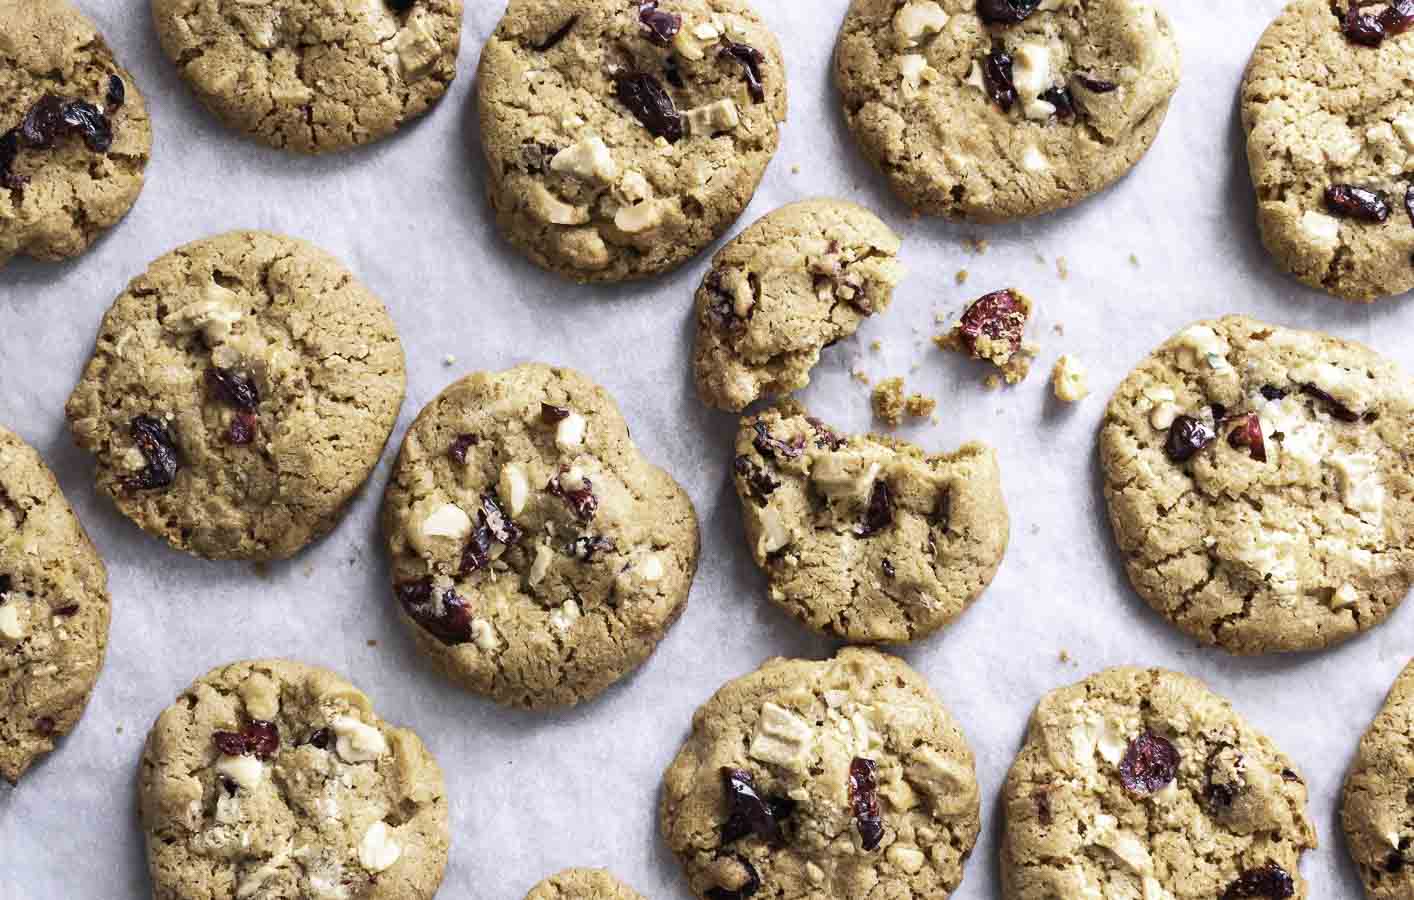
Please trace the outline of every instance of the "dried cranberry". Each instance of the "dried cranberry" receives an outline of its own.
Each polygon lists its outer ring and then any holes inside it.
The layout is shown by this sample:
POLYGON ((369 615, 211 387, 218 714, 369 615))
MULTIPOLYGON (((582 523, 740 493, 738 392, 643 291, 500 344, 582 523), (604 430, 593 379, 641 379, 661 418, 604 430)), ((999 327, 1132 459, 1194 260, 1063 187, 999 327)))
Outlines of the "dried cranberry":
POLYGON ((654 137, 662 137, 670 143, 676 143, 683 137, 684 129, 681 116, 672 99, 657 78, 650 74, 641 72, 620 73, 615 77, 617 98, 654 137))
POLYGON ((988 294, 973 302, 963 313, 958 326, 958 335, 970 354, 977 357, 977 342, 983 335, 991 341, 1004 341, 1014 353, 1020 348, 1027 315, 1025 309, 1014 291, 1007 289, 988 294))
POLYGON ((808 416, 807 421, 816 432, 816 447, 823 449, 838 450, 848 442, 820 419, 808 416))
POLYGON ((1386 30, 1379 17, 1361 12, 1358 0, 1351 0, 1351 4, 1348 8, 1341 27, 1346 38, 1353 43, 1371 47, 1378 47, 1383 41, 1386 35, 1386 30))
POLYGON ((404 583, 397 587, 398 597, 409 616, 423 628, 444 644, 451 645, 466 643, 472 639, 472 617, 470 605, 451 589, 445 590, 438 598, 429 577, 419 581, 404 583))
POLYGON ((125 101, 126 92, 124 80, 117 75, 110 75, 105 95, 105 109, 110 112, 122 107, 125 101))
POLYGON ((258 416, 254 413, 241 411, 235 414, 228 426, 226 437, 228 442, 233 445, 242 446, 253 443, 258 426, 258 416))
POLYGON ((884 829, 877 792, 876 762, 867 758, 855 757, 850 765, 849 780, 850 796, 854 819, 861 838, 861 846, 867 852, 877 848, 884 835, 884 829))
POLYGON ((735 457, 734 464, 735 470, 745 483, 749 495, 758 501, 762 501, 780 487, 781 483, 775 479, 766 471, 757 465, 748 457, 744 455, 735 457))
POLYGON ((719 52, 719 57, 735 59, 742 67, 749 93, 754 103, 759 104, 766 100, 761 68, 766 58, 760 51, 747 44, 729 41, 725 41, 719 52))
POLYGON ((1262 397, 1269 401, 1278 401, 1284 398, 1288 393, 1286 390, 1273 385, 1264 385, 1259 390, 1262 397))
POLYGON ((1096 78, 1085 73, 1076 73, 1074 77, 1083 86, 1092 93, 1101 94, 1109 93, 1118 89, 1118 84, 1107 80, 1096 78))
POLYGON ((1074 118, 1075 108, 1073 98, 1069 90, 1064 87, 1056 86, 1047 90, 1040 95, 1040 99, 1054 106, 1058 117, 1064 119, 1074 118))
POLYGON ((0 135, 0 186, 13 190, 20 190, 28 181, 28 177, 13 173, 13 165, 18 155, 19 147, 19 131, 17 127, 0 135))
POLYGON ((80 605, 76 603, 71 603, 53 610, 53 615, 57 617, 70 617, 77 614, 80 609, 80 605))
POLYGON ((784 842, 784 836, 779 821, 770 803, 759 795, 755 787, 753 775, 744 770, 725 767, 721 770, 728 809, 728 819, 722 830, 722 843, 727 844, 748 834, 752 834, 769 844, 778 846, 784 842))
POLYGON ((572 414, 568 408, 557 406, 542 402, 541 407, 541 420, 546 424, 556 424, 566 419, 572 414))
POLYGON ((400 13, 404 13, 411 9, 417 0, 385 0, 386 5, 395 12, 400 13))
POLYGON ((1052 788, 1048 787, 1041 787, 1033 791, 1032 798, 1033 804, 1036 810, 1038 820, 1042 826, 1048 826, 1052 824, 1053 818, 1053 809, 1050 795, 1052 788))
POLYGON ((1216 813, 1221 813, 1231 808, 1235 795, 1231 785, 1210 782, 1205 786, 1203 796, 1209 808, 1216 813))
POLYGON ((479 514, 480 522, 490 533, 495 540, 507 546, 513 545, 521 539, 523 531, 505 512, 494 495, 487 493, 482 496, 479 514))
POLYGON ((40 716, 35 723, 35 731, 42 736, 50 736, 54 735, 57 729, 57 723, 52 717, 46 716, 40 716))
POLYGON ((670 85, 679 89, 684 89, 686 86, 681 74, 676 56, 672 55, 664 62, 664 75, 670 85))
POLYGON ((658 0, 639 0, 639 19, 645 35, 650 42, 666 47, 670 45, 682 26, 681 16, 671 13, 660 11, 658 0))
POLYGON ((874 481, 862 523, 854 528, 856 535, 862 537, 872 536, 892 524, 894 517, 894 507, 891 492, 886 481, 881 479, 874 481))
POLYGON ((1264 444, 1264 438, 1259 417, 1256 413, 1250 413, 1242 418, 1242 423, 1231 431, 1228 436, 1229 444, 1235 448, 1247 447, 1251 458, 1259 462, 1267 462, 1267 457, 1264 444))
POLYGON ((1397 874, 1404 870, 1405 864, 1403 853, 1399 849, 1394 849, 1389 852, 1384 865, 1385 871, 1391 874, 1397 874))
POLYGON ((30 107, 19 126, 21 139, 30 147, 37 149, 49 149, 64 128, 64 109, 65 101, 59 96, 52 94, 45 94, 30 107))
POLYGON ((881 569, 886 578, 891 580, 896 577, 896 570, 894 564, 887 558, 882 561, 881 569))
POLYGON ((588 522, 594 518, 598 507, 598 499, 593 492, 592 483, 588 477, 582 477, 583 486, 579 489, 571 491, 564 489, 561 484, 559 475, 546 486, 550 493, 564 500, 578 520, 588 522))
POLYGON ((952 508, 952 489, 950 485, 945 487, 940 491, 931 520, 933 525, 945 531, 950 527, 952 508))
POLYGON ((1402 34, 1414 26, 1414 0, 1396 0, 1380 13, 1379 22, 1384 28, 1387 36, 1402 34))
POLYGON ((534 49, 540 52, 545 52, 555 47, 564 40, 578 23, 579 18, 577 15, 572 17, 538 44, 533 45, 534 49))
POLYGON ((1336 399, 1328 393, 1313 384, 1307 384, 1301 385, 1301 392, 1318 400, 1324 404, 1332 417, 1343 422, 1352 423, 1360 421, 1360 415, 1336 399))
POLYGON ((326 728, 320 728, 311 734, 305 743, 322 750, 328 747, 331 737, 330 729, 326 728))
POLYGON ((1186 415, 1182 415, 1175 418, 1169 429, 1165 443, 1165 454, 1175 463, 1184 463, 1212 443, 1216 436, 1212 429, 1202 421, 1186 415))
POLYGON ((208 389, 219 400, 227 405, 240 410, 251 411, 256 410, 260 401, 259 392, 255 382, 248 376, 230 368, 213 367, 207 368, 206 379, 208 389))
POLYGON ((617 548, 613 539, 600 535, 580 537, 570 542, 567 548, 569 555, 586 563, 591 562, 596 554, 612 552, 617 548))
POLYGON ((467 454, 471 447, 479 444, 480 440, 479 436, 470 434, 462 434, 453 440, 448 449, 448 455, 454 462, 464 465, 467 460, 467 454))
POLYGON ((1023 21, 1034 13, 1039 5, 1040 0, 978 0, 977 7, 978 14, 987 24, 1016 24, 1023 21))
POLYGON ((1014 81, 1012 56, 999 49, 994 49, 987 57, 982 67, 983 81, 989 96, 1003 111, 1009 111, 1018 99, 1018 94, 1014 81))
POLYGON ((1245 872, 1229 886, 1223 896, 1223 900, 1245 900, 1245 898, 1265 898, 1265 900, 1285 900, 1294 896, 1295 890, 1293 879, 1281 866, 1270 861, 1263 866, 1245 872))
POLYGON ((141 415, 133 419, 130 425, 131 435, 147 463, 146 467, 135 475, 127 478, 125 483, 130 489, 147 490, 167 487, 173 483, 179 466, 177 449, 165 422, 153 416, 141 415))
POLYGON ((1373 190, 1352 185, 1333 185, 1325 191, 1325 203, 1329 211, 1341 217, 1374 223, 1384 223, 1390 216, 1390 207, 1385 198, 1373 190))
POLYGON ((110 148, 113 140, 111 124, 102 111, 92 104, 85 101, 73 100, 64 105, 63 120, 66 130, 81 136, 89 150, 98 153, 106 153, 110 148))
POLYGON ((1131 742, 1120 761, 1119 770, 1122 783, 1127 790, 1136 794, 1145 795, 1157 792, 1176 778, 1180 760, 1178 752, 1171 742, 1152 731, 1146 730, 1131 742))
POLYGON ((753 445, 758 452, 768 459, 794 459, 800 457, 804 451, 805 441, 804 437, 799 435, 792 437, 789 443, 772 436, 764 423, 758 422, 752 425, 756 435, 753 441, 753 445))
POLYGON ((13 590, 13 582, 11 576, 3 574, 0 574, 0 595, 4 595, 7 594, 13 590))
POLYGON ((271 759, 279 751, 279 735, 277 726, 273 722, 262 720, 252 720, 238 732, 218 731, 213 734, 213 740, 219 750, 224 754, 230 756, 250 755, 263 760, 271 759))
POLYGON ((710 297, 706 310, 707 317, 713 326, 719 329, 737 327, 742 320, 735 314, 735 297, 724 287, 725 272, 713 269, 704 280, 704 286, 710 297))
POLYGON ((761 884, 759 874, 751 862, 744 857, 737 854, 730 854, 743 868, 747 875, 747 881, 740 888, 733 890, 718 886, 710 887, 705 893, 707 900, 745 900, 755 894, 759 889, 761 884))
POLYGON ((493 541, 490 530, 483 525, 478 525, 471 533, 464 547, 458 571, 459 575, 463 577, 489 567, 492 560, 490 553, 493 541))

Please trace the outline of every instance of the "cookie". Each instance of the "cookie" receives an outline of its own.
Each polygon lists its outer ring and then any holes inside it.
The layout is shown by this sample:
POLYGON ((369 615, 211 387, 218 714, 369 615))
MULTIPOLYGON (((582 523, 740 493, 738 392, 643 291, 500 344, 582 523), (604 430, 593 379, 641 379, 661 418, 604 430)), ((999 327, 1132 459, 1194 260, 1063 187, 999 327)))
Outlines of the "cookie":
POLYGON ((1414 62, 1414 35, 1378 24, 1398 11, 1367 3, 1355 9, 1358 20, 1369 19, 1380 39, 1352 29, 1344 13, 1352 4, 1334 4, 1325 0, 1294 0, 1260 38, 1243 81, 1240 104, 1262 240, 1278 263, 1302 282, 1347 300, 1368 302, 1414 289, 1414 215, 1409 204, 1414 198, 1414 106, 1409 100, 1404 74, 1414 62))
POLYGON ((483 50, 478 71, 477 97, 490 200, 505 238, 535 264, 580 282, 617 282, 661 273, 677 267, 723 234, 749 203, 777 147, 787 105, 785 68, 777 41, 745 0, 672 0, 612 3, 601 0, 513 0, 483 50))
POLYGON ((906 272, 897 258, 901 243, 897 235, 871 212, 849 201, 821 199, 791 204, 772 212, 746 229, 718 252, 694 299, 697 329, 693 368, 699 397, 711 407, 738 412, 762 396, 780 396, 806 386, 823 348, 854 334, 865 319, 888 308, 894 287, 906 272))
POLYGON ((384 138, 423 114, 442 97, 455 76, 463 8, 461 0, 273 0, 251 4, 248 0, 152 0, 152 14, 163 50, 208 109, 230 127, 272 147, 313 154, 346 149, 384 138))
POLYGON ((78 255, 127 214, 142 189, 152 138, 146 104, 131 75, 120 66, 96 26, 67 0, 28 0, 0 5, 0 94, 6 101, 0 116, 0 266, 17 254, 55 262, 78 255))
POLYGON ((93 356, 68 401, 66 413, 77 443, 97 456, 97 486, 135 523, 179 549, 210 559, 285 559, 332 529, 377 462, 398 414, 405 388, 404 353, 387 309, 334 258, 302 240, 245 230, 187 244, 152 263, 146 273, 133 280, 104 317, 93 356))
POLYGON ((104 564, 37 451, 0 426, 0 776, 15 784, 37 758, 53 749, 57 739, 70 731, 81 716, 103 665, 110 619, 110 601, 104 564))
POLYGON ((645 661, 685 606, 700 550, 697 518, 689 497, 667 473, 646 461, 632 442, 618 407, 604 389, 572 370, 529 363, 501 373, 475 373, 452 384, 425 407, 408 431, 385 496, 382 519, 391 557, 395 599, 422 652, 455 683, 505 705, 531 709, 570 705, 592 698, 645 661))
POLYGON ((1076 898, 1127 897, 1163 900, 1308 897, 1308 888, 1298 869, 1301 854, 1318 846, 1314 826, 1306 811, 1307 789, 1290 759, 1198 680, 1172 671, 1126 667, 1107 670, 1042 697, 1031 718, 1025 741, 1010 770, 1003 789, 1004 829, 1001 852, 1002 896, 1008 900, 1054 897, 1076 898))
POLYGON ((845 648, 831 661, 772 659, 755 672, 726 684, 694 715, 692 733, 665 774, 659 817, 664 838, 685 869, 693 894, 705 900, 743 900, 754 895, 789 900, 830 897, 946 897, 957 888, 979 832, 979 794, 972 753, 961 730, 918 673, 897 658, 864 648, 845 648))
POLYGON ((367 696, 332 671, 285 660, 240 661, 213 670, 192 684, 157 719, 146 740, 138 776, 139 806, 155 900, 204 900, 241 897, 342 898, 349 900, 425 900, 437 893, 448 858, 449 830, 447 800, 441 769, 416 734, 381 721, 367 696))
POLYGON ((641 894, 626 885, 607 870, 597 869, 575 868, 560 872, 540 882, 526 896, 525 900, 644 900, 641 894))
POLYGON ((1155 139, 1179 80, 1179 51, 1167 15, 1153 3, 1106 0, 852 0, 836 47, 835 76, 846 120, 865 156, 884 173, 895 193, 916 212, 978 222, 1007 222, 1067 207, 1109 186, 1134 167, 1155 139))
POLYGON ((810 628, 850 643, 902 643, 926 637, 954 620, 981 594, 996 573, 1008 543, 1009 522, 995 453, 983 444, 969 442, 954 453, 930 455, 910 443, 883 435, 839 435, 792 400, 741 421, 733 470, 752 556, 768 578, 770 599, 810 628))
POLYGON ((1110 520, 1134 588, 1158 612, 1194 639, 1242 654, 1313 649, 1333 645, 1382 622, 1403 599, 1414 577, 1414 408, 1414 384, 1392 364, 1362 344, 1232 316, 1190 326, 1169 340, 1124 380, 1110 401, 1101 431, 1100 456, 1110 520))
POLYGON ((1371 900, 1396 900, 1414 895, 1414 873, 1408 863, 1414 860, 1414 800, 1409 791, 1408 775, 1414 762, 1414 662, 1402 671, 1390 691, 1384 705, 1359 743, 1358 753, 1345 782, 1341 815, 1348 848, 1371 900))

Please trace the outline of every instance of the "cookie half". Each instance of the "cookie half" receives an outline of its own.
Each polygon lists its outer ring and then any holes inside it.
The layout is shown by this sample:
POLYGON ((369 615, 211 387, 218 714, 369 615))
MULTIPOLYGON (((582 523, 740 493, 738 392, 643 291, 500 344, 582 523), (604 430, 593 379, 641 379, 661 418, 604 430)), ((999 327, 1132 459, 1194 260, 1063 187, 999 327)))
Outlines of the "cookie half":
POLYGON ((420 649, 460 686, 508 705, 530 709, 574 704, 593 697, 645 661, 684 608, 696 569, 700 541, 696 515, 688 495, 666 472, 646 461, 632 442, 619 409, 605 390, 573 370, 529 363, 501 373, 475 373, 451 385, 425 407, 408 432, 385 496, 382 519, 392 561, 395 597, 420 649))
POLYGON ((969 442, 953 454, 930 455, 912 444, 887 436, 838 434, 791 399, 743 421, 737 436, 734 478, 753 558, 768 576, 770 599, 812 629, 852 643, 875 642, 901 643, 923 638, 951 622, 981 594, 998 570, 1009 538, 1009 522, 995 453, 983 444, 969 442))
POLYGON ((0 117, 0 266, 17 254, 50 262, 79 255, 129 211, 140 193, 151 148, 151 129, 145 102, 131 75, 120 66, 96 26, 67 0, 31 0, 0 5, 0 95, 6 98, 0 117))
POLYGON ((897 235, 871 212, 847 200, 819 199, 786 205, 754 223, 719 251, 695 296, 697 332, 693 366, 699 397, 710 406, 737 412, 763 396, 780 396, 805 386, 823 348, 854 334, 865 318, 888 309, 894 287, 906 273, 898 258, 901 242, 897 235))
POLYGON ((772 659, 755 672, 724 685, 694 716, 692 733, 665 774, 660 813, 662 835, 683 866, 693 894, 706 900, 767 896, 787 900, 810 897, 948 897, 958 886, 981 825, 973 756, 962 731, 919 674, 897 658, 862 648, 846 648, 830 661, 772 659))
POLYGON ((1024 744, 1009 772, 1003 791, 1005 822, 1001 853, 1002 896, 1010 900, 1043 897, 1142 897, 1146 900, 1189 898, 1307 898, 1309 888, 1299 872, 1300 855, 1318 845, 1314 826, 1306 811, 1307 788, 1289 758, 1197 679, 1166 670, 1127 667, 1105 670, 1077 684, 1047 693, 1034 710, 1024 744))
POLYGON ((1379 713, 1361 739, 1356 757, 1345 782, 1341 815, 1348 848, 1370 900, 1396 900, 1414 895, 1414 872, 1409 868, 1414 844, 1414 798, 1410 795, 1408 774, 1414 767, 1414 690, 1414 663, 1409 663, 1396 679, 1379 713))
POLYGON ((597 0, 513 0, 481 54, 477 95, 490 198, 504 236, 535 264, 578 281, 618 282, 676 268, 721 235, 748 205, 777 147, 787 104, 785 69, 777 41, 745 0, 674 0, 614 3, 597 0))
POLYGON ((606 869, 575 868, 562 871, 541 881, 527 894, 525 900, 644 900, 641 894, 625 884, 606 869))
POLYGON ((463 9, 461 0, 278 0, 256 3, 239 0, 152 0, 152 14, 163 50, 204 104, 229 127, 277 148, 306 153, 336 151, 382 139, 426 112, 445 92, 455 76, 463 9))
POLYGON ((440 768, 416 734, 380 720, 367 696, 333 672, 295 662, 274 659, 234 663, 211 671, 191 685, 157 719, 145 743, 138 779, 139 803, 150 871, 157 900, 206 900, 217 897, 341 897, 360 900, 426 900, 437 893, 448 858, 449 827, 446 793, 440 768))
POLYGON ((1012 221, 1069 206, 1109 186, 1135 166, 1155 139, 1180 78, 1179 52, 1169 20, 1156 4, 1108 0, 853 0, 842 27, 835 55, 835 76, 847 122, 864 154, 884 173, 896 194, 918 212, 980 222, 1012 221))
POLYGON ((1121 383, 1108 406, 1099 444, 1110 518, 1132 585, 1154 609, 1196 640, 1242 654, 1313 649, 1333 645, 1382 622, 1404 598, 1414 577, 1414 443, 1414 382, 1368 347, 1333 337, 1232 316, 1189 326, 1164 344, 1121 383))
POLYGON ((104 564, 37 451, 0 426, 0 776, 15 784, 36 759, 53 749, 58 738, 68 733, 80 718, 103 665, 110 620, 110 601, 104 564))
POLYGON ((378 460, 398 413, 405 390, 404 356, 394 325, 382 303, 329 254, 295 238, 246 230, 190 243, 155 261, 144 274, 133 280, 104 317, 94 353, 65 408, 76 442, 97 456, 97 486, 135 523, 179 549, 208 559, 284 559, 331 530, 378 460))
POLYGON ((1414 208, 1409 205, 1414 196, 1414 116, 1405 76, 1414 61, 1414 33, 1379 24, 1389 19, 1386 5, 1294 0, 1263 34, 1254 52, 1242 86, 1241 111, 1263 242, 1280 265, 1306 284, 1347 300, 1368 302, 1414 289, 1414 208), (1356 18, 1374 23, 1352 30, 1347 10, 1356 5, 1356 18))

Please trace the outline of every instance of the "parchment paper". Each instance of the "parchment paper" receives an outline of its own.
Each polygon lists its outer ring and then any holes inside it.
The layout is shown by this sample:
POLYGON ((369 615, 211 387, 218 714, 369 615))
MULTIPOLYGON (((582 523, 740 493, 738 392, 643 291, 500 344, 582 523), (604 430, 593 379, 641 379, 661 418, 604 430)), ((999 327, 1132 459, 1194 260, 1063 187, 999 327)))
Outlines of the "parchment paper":
MULTIPOLYGON (((135 811, 135 771, 147 727, 183 687, 213 666, 246 657, 286 656, 339 670, 368 692, 384 718, 419 731, 445 769, 453 819, 452 855, 441 897, 517 900, 539 879, 566 866, 607 865, 652 899, 690 896, 656 829, 660 776, 689 728, 692 712, 721 685, 775 655, 825 656, 833 649, 771 606, 747 551, 727 472, 735 419, 703 408, 692 391, 690 305, 706 256, 668 277, 627 287, 579 288, 540 272, 506 249, 487 210, 472 96, 477 55, 504 7, 500 0, 468 0, 458 80, 438 109, 400 135, 363 150, 310 160, 247 142, 206 114, 161 54, 142 0, 82 0, 148 98, 156 136, 147 186, 131 216, 83 258, 58 266, 17 262, 0 272, 0 418, 43 452, 108 564, 114 608, 108 660, 87 713, 73 734, 14 789, 0 785, 0 899, 143 898, 151 894, 135 811), (271 229, 309 238, 345 261, 390 307, 408 353, 409 394, 385 459, 337 532, 288 563, 267 568, 195 561, 144 535, 93 492, 90 461, 72 446, 62 407, 89 353, 101 316, 129 279, 176 245, 236 227, 271 229), (456 376, 530 360, 572 365, 596 378, 619 399, 639 446, 689 488, 703 526, 703 559, 687 612, 638 674, 582 708, 543 716, 505 711, 450 686, 419 659, 392 608, 376 512, 395 449, 415 413, 456 376)), ((940 399, 939 424, 903 430, 932 451, 980 438, 999 449, 1014 532, 1000 575, 975 607, 944 633, 902 654, 924 673, 963 726, 977 755, 985 827, 957 898, 998 898, 999 788, 1039 695, 1113 663, 1161 664, 1201 676, 1296 759, 1309 782, 1322 845, 1303 865, 1315 899, 1360 895, 1338 825, 1339 788, 1359 737, 1414 648, 1414 603, 1368 635, 1330 652, 1252 661, 1197 647, 1148 610, 1125 580, 1103 512, 1095 454, 1096 429, 1108 396, 1125 373, 1165 337, 1196 318, 1238 312, 1366 341, 1410 369, 1409 310, 1401 300, 1357 308, 1304 289, 1273 266, 1259 245, 1235 99, 1246 58, 1281 0, 1167 0, 1183 51, 1184 81, 1153 151, 1122 184, 1075 210, 1015 226, 974 228, 911 218, 857 154, 838 113, 829 60, 847 0, 756 0, 786 48, 792 106, 781 149, 738 229, 785 202, 815 195, 847 196, 879 211, 903 236, 909 275, 888 312, 827 353, 803 399, 818 413, 845 430, 870 427, 867 391, 849 372, 899 376, 940 399), (984 292, 1013 284, 1039 301, 1032 334, 1044 347, 1036 372, 1017 389, 986 392, 981 367, 931 347, 934 319, 984 292), (1095 394, 1072 410, 1050 400, 1046 374, 1060 351, 1089 363, 1095 394), (964 242, 974 236, 991 242, 982 254, 964 242)))

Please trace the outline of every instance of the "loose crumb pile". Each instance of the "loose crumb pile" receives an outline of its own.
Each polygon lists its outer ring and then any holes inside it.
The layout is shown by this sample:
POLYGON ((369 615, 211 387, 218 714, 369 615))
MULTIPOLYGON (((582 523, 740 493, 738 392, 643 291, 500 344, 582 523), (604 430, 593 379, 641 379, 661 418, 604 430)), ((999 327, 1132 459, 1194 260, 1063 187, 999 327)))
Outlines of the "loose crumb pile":
POLYGON ((900 425, 905 417, 919 419, 931 417, 936 409, 937 401, 932 397, 919 393, 915 393, 905 396, 903 377, 893 377, 881 381, 874 390, 872 396, 872 403, 875 414, 880 420, 893 427, 900 425))

